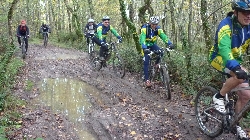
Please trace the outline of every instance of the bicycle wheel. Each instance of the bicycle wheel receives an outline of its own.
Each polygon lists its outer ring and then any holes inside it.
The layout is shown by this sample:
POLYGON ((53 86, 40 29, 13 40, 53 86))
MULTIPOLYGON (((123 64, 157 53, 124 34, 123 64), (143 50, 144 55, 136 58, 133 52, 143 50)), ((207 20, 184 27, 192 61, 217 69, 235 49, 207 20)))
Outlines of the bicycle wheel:
POLYGON ((214 94, 219 92, 217 90, 209 86, 206 86, 201 89, 196 96, 195 101, 195 112, 196 118, 198 122, 200 128, 202 132, 203 132, 210 137, 214 138, 215 137, 219 136, 223 131, 223 124, 222 122, 223 116, 214 108, 212 99, 214 94))
POLYGON ((25 41, 23 41, 21 45, 22 51, 22 58, 25 59, 26 58, 26 54, 25 41))
POLYGON ((112 64, 113 62, 113 70, 115 74, 121 78, 123 78, 125 75, 125 65, 123 60, 119 54, 118 55, 116 51, 115 54, 113 57, 112 64))
POLYGON ((172 99, 171 98, 170 82, 170 79, 169 74, 167 69, 168 68, 164 66, 160 68, 160 74, 161 80, 164 85, 165 93, 168 100, 172 99))
POLYGON ((44 34, 44 47, 46 47, 47 46, 48 38, 46 34, 44 34))
POLYGON ((102 67, 102 64, 100 62, 98 57, 95 57, 91 60, 90 61, 91 67, 95 70, 99 71, 102 67))
POLYGON ((88 47, 88 52, 90 61, 91 60, 95 58, 96 57, 98 57, 98 51, 95 51, 94 48, 93 44, 89 44, 88 47))

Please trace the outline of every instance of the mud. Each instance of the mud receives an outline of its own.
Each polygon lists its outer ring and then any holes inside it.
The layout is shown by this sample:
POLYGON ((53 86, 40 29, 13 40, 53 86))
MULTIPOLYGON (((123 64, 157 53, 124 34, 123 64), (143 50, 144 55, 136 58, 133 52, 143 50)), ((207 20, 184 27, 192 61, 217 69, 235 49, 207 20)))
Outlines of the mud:
MULTIPOLYGON (((72 49, 67 49, 55 47, 50 45, 45 48, 38 45, 30 45, 27 57, 24 61, 26 65, 20 70, 15 87, 14 94, 27 102, 27 106, 23 107, 21 111, 23 115, 23 120, 22 127, 18 129, 14 133, 9 136, 9 139, 29 139, 42 138, 46 140, 78 140, 85 139, 79 137, 75 128, 76 124, 70 121, 67 116, 62 112, 53 112, 50 106, 34 104, 32 101, 40 96, 39 82, 46 78, 65 78, 79 80, 97 88, 101 93, 97 96, 93 94, 88 95, 92 107, 86 112, 84 120, 79 122, 86 126, 88 133, 92 135, 96 140, 184 140, 208 140, 210 138, 201 133, 195 119, 194 109, 190 102, 193 97, 185 96, 181 89, 178 85, 172 85, 172 100, 167 100, 162 92, 160 94, 158 89, 145 89, 138 75, 136 74, 127 73, 123 79, 116 77, 108 67, 97 71, 92 70, 90 66, 87 53, 72 49), (26 80, 32 81, 34 85, 31 90, 26 90, 26 80)), ((223 135, 215 139, 231 139, 233 135, 223 135)), ((16 54, 17 58, 20 54, 16 54)))

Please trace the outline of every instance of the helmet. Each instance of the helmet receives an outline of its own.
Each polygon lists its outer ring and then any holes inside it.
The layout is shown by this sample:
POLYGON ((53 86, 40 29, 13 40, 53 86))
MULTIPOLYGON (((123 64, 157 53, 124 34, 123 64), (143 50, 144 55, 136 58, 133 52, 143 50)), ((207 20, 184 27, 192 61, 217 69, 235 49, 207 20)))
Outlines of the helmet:
POLYGON ((159 22, 159 17, 157 16, 154 16, 150 17, 150 23, 154 24, 158 24, 159 22))
POLYGON ((21 20, 21 24, 26 24, 26 21, 25 20, 21 20))
POLYGON ((109 16, 104 16, 102 19, 102 21, 109 20, 110 20, 109 16))
POLYGON ((93 22, 94 22, 94 19, 88 19, 88 23, 93 22))
POLYGON ((232 9, 234 10, 241 11, 245 11, 249 10, 250 12, 250 0, 236 0, 232 2, 232 9))

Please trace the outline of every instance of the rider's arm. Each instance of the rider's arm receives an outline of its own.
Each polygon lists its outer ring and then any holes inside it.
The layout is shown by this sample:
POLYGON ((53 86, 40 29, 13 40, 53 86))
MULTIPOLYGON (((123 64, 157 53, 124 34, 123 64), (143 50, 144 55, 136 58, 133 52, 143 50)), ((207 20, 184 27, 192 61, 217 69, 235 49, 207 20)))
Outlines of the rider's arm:
POLYGON ((103 41, 102 30, 102 26, 99 26, 97 29, 97 38, 102 41, 103 41))
POLYGON ((217 38, 218 42, 218 49, 219 53, 222 57, 224 64, 225 62, 226 69, 227 67, 230 71, 231 70, 237 66, 241 65, 235 60, 231 51, 231 31, 230 26, 226 24, 227 25, 221 26, 221 23, 219 26, 217 38))
POLYGON ((16 33, 17 36, 20 36, 20 32, 19 34, 20 30, 20 24, 17 28, 16 33))
POLYGON ((87 34, 88 28, 88 24, 86 24, 84 29, 83 32, 85 34, 87 34))
POLYGON ((169 40, 169 39, 167 35, 164 33, 162 29, 158 29, 158 33, 159 37, 163 40, 164 43, 169 45, 173 43, 169 40))
POLYGON ((146 28, 142 28, 141 30, 140 39, 140 44, 142 45, 142 49, 146 49, 147 48, 146 41, 146 28))
POLYGON ((110 30, 112 34, 114 34, 119 40, 121 38, 117 31, 110 25, 110 30))
POLYGON ((27 32, 26 30, 26 35, 29 36, 30 31, 29 33, 29 28, 26 24, 27 32))

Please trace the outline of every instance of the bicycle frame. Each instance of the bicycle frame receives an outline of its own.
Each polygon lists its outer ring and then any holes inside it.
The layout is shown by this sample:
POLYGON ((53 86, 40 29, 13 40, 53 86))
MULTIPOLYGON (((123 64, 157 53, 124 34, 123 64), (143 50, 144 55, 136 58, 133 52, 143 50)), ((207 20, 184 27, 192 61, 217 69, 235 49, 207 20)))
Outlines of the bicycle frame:
MULTIPOLYGON (((233 119, 231 119, 230 124, 230 128, 231 128, 236 125, 243 116, 243 115, 249 111, 250 111, 250 99, 247 103, 239 113, 235 115, 233 119)), ((250 86, 246 87, 244 87, 234 88, 233 91, 232 89, 230 93, 239 91, 244 90, 250 90, 250 86)), ((228 100, 228 96, 226 96, 227 99, 225 100, 228 100)))
MULTIPOLYGON (((148 54, 150 58, 149 61, 149 70, 153 70, 153 74, 155 74, 154 72, 154 68, 155 68, 152 62, 153 61, 159 58, 159 62, 158 69, 162 68, 160 67, 166 67, 167 69, 167 64, 162 62, 162 59, 164 55, 165 52, 163 46, 160 51, 160 52, 152 51, 148 54), (163 55, 163 56, 161 56, 161 51, 163 55), (154 55, 156 56, 153 56, 154 55)), ((170 53, 168 52, 170 51, 169 48, 166 48, 167 54, 169 58, 170 53)))

